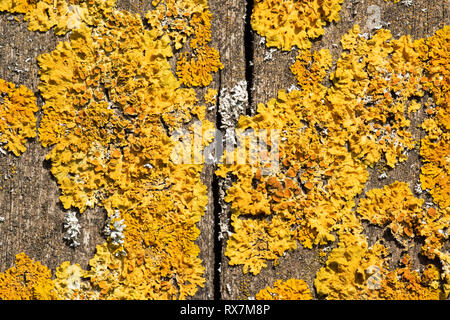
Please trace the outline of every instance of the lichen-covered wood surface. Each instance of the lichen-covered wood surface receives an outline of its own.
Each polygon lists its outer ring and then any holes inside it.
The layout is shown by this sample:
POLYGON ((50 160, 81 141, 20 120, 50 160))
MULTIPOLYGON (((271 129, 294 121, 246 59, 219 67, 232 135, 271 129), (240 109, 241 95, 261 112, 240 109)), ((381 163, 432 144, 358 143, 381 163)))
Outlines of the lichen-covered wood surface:
MULTIPOLYGON (((332 53, 335 60, 342 50, 339 44, 341 37, 355 24, 360 24, 362 33, 376 31, 369 29, 371 21, 370 14, 375 12, 370 7, 376 5, 380 13, 380 18, 384 28, 390 29, 396 38, 402 35, 410 35, 415 39, 429 36, 449 22, 449 1, 413 1, 413 5, 408 7, 390 2, 380 1, 344 1, 340 14, 341 20, 337 23, 330 23, 325 28, 325 34, 313 42, 313 49, 328 48, 332 53)), ((261 289, 273 285, 275 279, 303 278, 310 288, 314 288, 314 281, 316 273, 323 265, 324 260, 319 257, 317 250, 305 249, 300 246, 296 250, 286 252, 284 256, 279 259, 279 263, 276 267, 271 263, 256 276, 242 274, 242 269, 238 267, 229 267, 227 257, 222 257, 221 276, 221 297, 228 299, 252 297, 261 289)), ((256 103, 265 103, 271 98, 276 97, 278 90, 287 89, 296 83, 295 77, 289 69, 296 54, 295 50, 286 52, 267 48, 259 35, 251 31, 251 44, 247 44, 247 48, 252 51, 250 55, 252 63, 249 78, 252 84, 249 92, 251 103, 250 110, 256 110, 256 103), (270 59, 266 58, 269 54, 270 59)), ((393 169, 388 171, 388 177, 382 180, 378 179, 379 173, 373 168, 362 195, 368 190, 392 183, 396 180, 410 182, 412 186, 417 182, 420 171, 420 161, 418 157, 418 150, 414 150, 409 153, 409 159, 404 163, 400 163, 393 169)), ((367 225, 367 234, 372 243, 377 239, 390 236, 383 233, 383 229, 367 225)), ((419 131, 417 126, 423 119, 423 113, 412 119, 411 127, 415 139, 423 138, 424 133, 419 131)), ((389 244, 393 252, 392 261, 399 261, 400 247, 390 238, 389 244)), ((417 254, 420 248, 420 244, 416 244, 411 248, 414 259, 414 268, 418 268, 421 263, 417 254)), ((234 74, 228 81, 223 81, 227 68, 222 71, 222 86, 231 82, 227 87, 233 87, 238 80, 234 74)), ((241 47, 227 43, 225 47, 241 47)), ((231 65, 235 65, 237 59, 232 58, 231 65)), ((237 37, 238 44, 245 37, 237 37)), ((229 224, 226 214, 222 218, 229 224)), ((222 59, 226 57, 221 49, 222 59)), ((240 4, 244 13, 244 4, 240 4)), ((230 65, 224 60, 224 66, 230 65)), ((237 19, 237 26, 241 21, 237 19)))
MULTIPOLYGON (((52 147, 44 148, 36 137, 27 142, 27 149, 19 158, 11 153, 0 154, 0 226, 0 273, 12 267, 16 254, 24 252, 32 259, 39 262, 54 272, 64 261, 80 264, 81 268, 89 269, 89 261, 95 254, 97 246, 105 242, 104 231, 108 215, 103 207, 88 208, 78 216, 81 227, 79 246, 73 247, 65 240, 64 218, 67 211, 60 202, 61 189, 51 172, 52 162, 44 159, 52 147)), ((276 97, 279 90, 287 90, 298 83, 290 68, 299 51, 295 49, 285 51, 267 47, 265 39, 252 29, 250 16, 258 0, 207 0, 212 17, 210 46, 218 50, 223 69, 212 73, 212 83, 207 87, 218 90, 216 105, 207 109, 206 118, 215 124, 216 128, 226 129, 229 124, 226 112, 252 116, 257 115, 257 105, 276 97), (242 82, 246 82, 247 102, 242 110, 219 110, 225 94, 242 82)), ((286 250, 276 262, 270 261, 255 275, 250 272, 244 273, 241 265, 229 265, 230 258, 225 254, 228 240, 233 231, 231 224, 231 204, 224 199, 228 189, 236 182, 233 177, 222 178, 215 175, 216 165, 205 164, 200 179, 207 188, 208 203, 198 226, 200 233, 194 242, 200 249, 199 257, 205 269, 204 274, 205 283, 190 299, 243 299, 254 298, 260 290, 273 285, 278 280, 303 279, 309 288, 313 299, 323 298, 317 294, 314 284, 317 272, 325 265, 329 252, 337 246, 337 242, 306 249, 299 241, 295 250, 286 250)), ((342 52, 340 40, 357 23, 360 27, 360 33, 374 34, 380 27, 391 30, 394 39, 410 34, 413 39, 429 37, 449 23, 448 1, 434 0, 393 1, 375 0, 344 0, 339 11, 340 21, 327 22, 323 35, 311 40, 311 50, 330 49, 333 63, 328 74, 336 70, 336 63, 342 52)), ((0 11, 0 78, 18 85, 24 85, 34 92, 40 109, 37 114, 38 127, 42 118, 44 101, 38 89, 40 81, 37 57, 54 50, 59 42, 69 39, 69 35, 56 36, 53 30, 43 32, 29 31, 20 16, 0 11)), ((407 160, 396 164, 394 168, 381 168, 376 165, 368 169, 369 178, 355 200, 357 204, 367 191, 400 181, 407 182, 413 187, 419 179, 421 164, 419 146, 409 151, 407 160)), ((406 247, 400 244, 385 227, 376 226, 365 221, 364 232, 370 246, 382 238, 390 251, 388 259, 394 267, 407 250, 411 258, 411 268, 422 271, 429 262, 439 265, 438 259, 428 260, 419 254, 424 238, 409 239, 406 247)), ((152 6, 150 0, 117 0, 117 7, 144 16, 152 6)), ((427 134, 418 127, 425 118, 425 108, 410 117, 412 138, 418 142, 427 134)), ((169 59, 174 75, 176 72, 176 58, 192 49, 186 47, 169 59)), ((198 96, 204 96, 207 88, 195 87, 198 96)), ((420 196, 428 202, 433 200, 428 193, 420 196)), ((447 240, 443 250, 449 251, 447 240)))

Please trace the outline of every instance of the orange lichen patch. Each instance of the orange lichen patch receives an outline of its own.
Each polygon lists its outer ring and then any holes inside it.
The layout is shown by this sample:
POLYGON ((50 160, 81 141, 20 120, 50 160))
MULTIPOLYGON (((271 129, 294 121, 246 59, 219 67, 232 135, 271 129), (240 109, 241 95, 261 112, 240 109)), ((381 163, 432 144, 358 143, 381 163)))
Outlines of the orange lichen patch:
POLYGON ((54 285, 51 278, 52 277, 51 272, 47 267, 43 266, 40 262, 36 262, 28 257, 25 253, 20 253, 16 255, 15 262, 15 266, 8 269, 3 273, 0 273, 0 300, 21 300, 44 299, 46 300, 58 298, 54 292, 53 293, 54 285))
POLYGON ((381 226, 387 225, 394 236, 413 237, 417 235, 418 231, 421 227, 421 220, 426 217, 422 208, 424 200, 415 197, 409 187, 408 183, 397 181, 380 189, 373 189, 367 192, 365 198, 361 199, 357 211, 364 219, 381 226))
POLYGON ((315 51, 312 54, 309 50, 304 50, 300 51, 296 58, 295 62, 290 68, 290 69, 297 79, 298 83, 302 88, 306 86, 316 85, 317 83, 321 83, 325 78, 327 72, 331 66, 332 62, 332 59, 330 51, 326 49, 322 49, 319 51, 315 51))
POLYGON ((177 62, 177 75, 182 83, 188 86, 206 86, 210 84, 212 80, 212 73, 216 72, 220 69, 223 69, 223 65, 220 61, 220 56, 218 51, 214 48, 207 46, 202 46, 192 54, 188 53, 182 54, 177 62), (191 54, 194 56, 190 58, 191 54))
POLYGON ((258 300, 311 300, 312 296, 309 288, 305 281, 300 279, 289 279, 285 281, 279 280, 275 281, 273 288, 268 286, 264 289, 262 289, 256 294, 255 298, 258 300))
POLYGON ((380 289, 378 294, 379 298, 389 300, 432 300, 445 299, 445 294, 441 288, 441 282, 439 270, 433 265, 429 264, 421 274, 416 271, 412 271, 410 263, 409 256, 406 256, 405 266, 389 272, 382 278, 380 289))
POLYGON ((4 152, 3 148, 12 152, 18 156, 26 150, 25 144, 28 138, 34 138, 36 135, 36 120, 35 113, 39 110, 33 92, 24 86, 16 87, 15 84, 0 79, 0 151, 4 152))
POLYGON ((420 42, 421 56, 425 63, 426 75, 420 79, 423 85, 432 95, 436 106, 428 115, 434 117, 423 121, 422 128, 427 132, 427 136, 421 140, 421 145, 420 154, 423 158, 424 165, 422 166, 420 178, 423 189, 429 189, 435 203, 439 204, 442 208, 446 208, 450 206, 450 163, 449 159, 450 149, 450 136, 449 132, 450 124, 450 72, 448 68, 450 52, 448 44, 450 40, 450 27, 447 26, 442 29, 437 31, 435 35, 420 42))
MULTIPOLYGON (((96 254, 90 261, 90 270, 85 274, 90 285, 74 295, 91 299, 183 299, 194 294, 204 283, 204 269, 198 256, 200 248, 193 242, 200 235, 196 225, 205 211, 207 192, 200 179, 202 164, 176 164, 172 162, 171 154, 176 142, 169 137, 175 130, 182 129, 195 115, 203 121, 206 107, 198 106, 194 90, 181 88, 180 83, 172 73, 168 60, 172 55, 169 36, 144 28, 141 18, 124 11, 114 10, 103 23, 92 30, 84 26, 72 31, 69 42, 61 42, 54 51, 39 57, 41 82, 39 86, 45 102, 42 121, 39 131, 43 146, 53 146, 47 157, 52 163, 52 172, 61 188, 61 201, 65 208, 76 207, 82 212, 87 208, 97 205, 103 206, 108 213, 107 242, 98 246, 96 254)), ((206 121, 204 130, 211 129, 212 124, 206 121)), ((202 141, 201 147, 212 139, 208 138, 202 141)))
POLYGON ((255 219, 242 219, 232 216, 232 225, 236 232, 228 239, 225 255, 230 258, 229 265, 243 264, 243 274, 250 272, 255 275, 259 273, 262 268, 267 266, 266 260, 273 260, 276 262, 280 255, 287 250, 296 248, 296 243, 291 237, 288 230, 288 224, 278 217, 274 217, 271 221, 255 219))
POLYGON ((0 3, 0 11, 7 11, 13 13, 24 14, 24 20, 29 22, 28 29, 32 31, 40 31, 45 32, 54 27, 56 35, 61 35, 66 33, 71 30, 76 29, 84 25, 96 25, 100 23, 105 15, 109 13, 115 4, 116 0, 24 0, 5 0, 0 3))
POLYGON ((303 0, 299 1, 291 0, 256 0, 251 17, 251 24, 253 29, 260 35, 266 38, 266 43, 268 47, 275 47, 287 51, 296 46, 300 49, 309 49, 311 45, 310 39, 314 39, 325 33, 323 28, 326 23, 339 20, 339 13, 343 0, 303 0))
POLYGON ((206 0, 193 1, 185 0, 155 0, 151 2, 155 8, 147 12, 146 17, 148 22, 153 29, 161 35, 168 35, 177 50, 183 47, 189 37, 192 37, 189 41, 191 52, 181 54, 177 62, 177 74, 181 82, 187 86, 191 87, 196 86, 208 86, 212 80, 212 73, 224 68, 220 61, 219 52, 214 48, 208 45, 211 39, 211 24, 212 16, 209 10, 206 0))

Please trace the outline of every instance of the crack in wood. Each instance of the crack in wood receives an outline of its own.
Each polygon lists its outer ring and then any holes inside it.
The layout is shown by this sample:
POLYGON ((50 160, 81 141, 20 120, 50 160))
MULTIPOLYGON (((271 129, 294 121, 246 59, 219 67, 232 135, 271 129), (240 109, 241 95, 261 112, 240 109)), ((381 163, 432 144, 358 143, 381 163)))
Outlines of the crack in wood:
POLYGON ((254 36, 251 25, 251 15, 253 10, 254 4, 254 0, 247 0, 246 3, 244 34, 245 62, 245 76, 247 84, 248 100, 248 106, 246 110, 246 115, 253 116, 257 110, 253 106, 253 97, 252 93, 253 85, 253 76, 254 70, 253 66, 254 54, 254 36))

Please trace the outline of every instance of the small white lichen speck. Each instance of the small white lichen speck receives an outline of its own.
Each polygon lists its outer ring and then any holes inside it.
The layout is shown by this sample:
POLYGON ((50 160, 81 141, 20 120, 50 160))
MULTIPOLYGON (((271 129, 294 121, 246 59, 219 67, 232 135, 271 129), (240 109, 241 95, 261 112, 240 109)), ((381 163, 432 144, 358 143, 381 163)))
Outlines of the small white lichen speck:
POLYGON ((65 214, 64 219, 64 229, 66 229, 66 232, 64 236, 64 239, 68 241, 71 247, 76 247, 80 245, 78 241, 78 237, 80 233, 81 225, 80 225, 77 217, 76 216, 76 212, 72 211, 70 211, 65 214))
POLYGON ((421 187, 420 180, 414 187, 414 189, 415 193, 419 195, 423 193, 423 191, 421 187))
POLYGON ((123 219, 118 219, 120 218, 120 214, 119 210, 116 210, 114 214, 108 218, 104 232, 107 236, 109 236, 112 244, 116 246, 119 246, 123 244, 124 240, 125 235, 124 237, 123 231, 125 230, 126 226, 123 219))
POLYGON ((404 0, 401 2, 404 6, 408 7, 412 5, 413 5, 413 0, 404 0))
POLYGON ((387 174, 384 172, 382 173, 378 176, 379 181, 380 180, 385 179, 387 178, 387 174))
POLYGON ((237 85, 230 89, 223 88, 220 93, 219 113, 221 114, 222 120, 222 129, 234 128, 235 125, 240 116, 244 114, 248 104, 247 82, 244 80, 237 82, 237 85))

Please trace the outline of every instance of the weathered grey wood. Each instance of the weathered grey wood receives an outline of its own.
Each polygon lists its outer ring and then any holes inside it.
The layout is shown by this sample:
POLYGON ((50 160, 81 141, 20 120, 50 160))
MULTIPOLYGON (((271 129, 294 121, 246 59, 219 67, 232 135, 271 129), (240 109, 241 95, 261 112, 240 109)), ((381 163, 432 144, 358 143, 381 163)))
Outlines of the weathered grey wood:
MULTIPOLYGON (((246 9, 247 1, 237 0, 226 1, 222 0, 213 0, 209 2, 214 19, 212 31, 213 37, 212 44, 219 50, 224 69, 220 71, 219 76, 218 88, 219 94, 216 110, 217 115, 216 128, 224 129, 221 122, 221 115, 218 109, 224 90, 230 90, 241 81, 246 81, 246 63, 245 30, 246 9)), ((228 261, 224 256, 226 241, 226 234, 222 234, 223 238, 218 242, 219 233, 221 233, 220 228, 216 227, 215 242, 222 247, 215 250, 220 250, 220 254, 216 253, 215 273, 216 275, 216 298, 230 298, 225 289, 230 280, 235 279, 231 275, 234 269, 229 268, 228 261)), ((220 190, 215 190, 216 200, 216 206, 215 210, 216 218, 216 223, 229 225, 229 209, 227 204, 223 200, 223 192, 228 181, 220 180, 217 186, 220 190)), ((238 283, 236 285, 232 287, 238 287, 238 283)))

